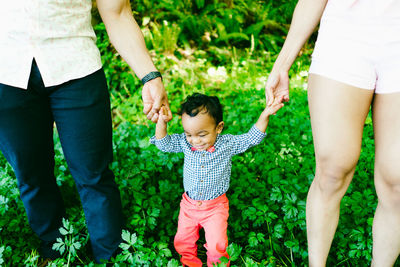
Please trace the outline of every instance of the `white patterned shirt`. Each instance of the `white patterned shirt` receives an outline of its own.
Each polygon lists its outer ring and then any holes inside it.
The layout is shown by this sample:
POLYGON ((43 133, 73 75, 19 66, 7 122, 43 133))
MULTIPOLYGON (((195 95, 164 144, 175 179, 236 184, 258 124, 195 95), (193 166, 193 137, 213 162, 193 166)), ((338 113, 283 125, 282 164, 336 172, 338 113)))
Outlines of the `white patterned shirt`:
POLYGON ((0 1, 0 83, 25 89, 27 88, 33 57, 39 68, 46 87, 60 84, 73 79, 84 77, 100 69, 102 65, 99 51, 95 43, 96 37, 91 24, 91 0, 17 0, 7 1, 0 1))
POLYGON ((231 168, 232 167, 231 160, 234 155, 241 153, 254 146, 260 143, 266 135, 254 126, 247 133, 240 135, 218 135, 214 145, 215 149, 214 152, 202 151, 192 151, 192 147, 187 140, 184 133, 168 135, 161 139, 156 139, 154 135, 149 142, 156 145, 160 150, 165 152, 184 153, 184 168, 183 177, 184 189, 190 198, 196 200, 209 200, 214 199, 226 193, 229 187, 231 168))

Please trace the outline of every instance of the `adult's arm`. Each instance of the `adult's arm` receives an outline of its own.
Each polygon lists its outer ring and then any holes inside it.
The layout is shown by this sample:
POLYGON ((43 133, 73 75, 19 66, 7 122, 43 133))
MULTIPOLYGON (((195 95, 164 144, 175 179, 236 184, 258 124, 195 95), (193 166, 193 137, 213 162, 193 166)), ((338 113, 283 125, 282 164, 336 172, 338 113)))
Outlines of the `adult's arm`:
POLYGON ((272 105, 276 97, 282 97, 283 101, 289 101, 289 81, 288 72, 290 68, 300 51, 306 41, 312 33, 319 22, 328 0, 299 0, 294 11, 290 28, 287 37, 270 74, 267 81, 265 91, 267 101, 267 105, 272 105))
MULTIPOLYGON (((97 0, 97 7, 104 23, 111 42, 119 53, 133 70, 140 80, 150 72, 157 70, 150 56, 146 47, 143 35, 138 25, 133 16, 129 0, 97 0)), ((167 95, 164 87, 161 78, 157 78, 148 82, 143 86, 142 93, 142 97, 144 104, 144 108, 143 112, 148 116, 146 117, 154 122, 157 122, 159 109, 163 106, 170 111, 167 95)), ((169 120, 173 117, 170 115, 169 120)), ((171 112, 166 113, 171 114, 171 112)))

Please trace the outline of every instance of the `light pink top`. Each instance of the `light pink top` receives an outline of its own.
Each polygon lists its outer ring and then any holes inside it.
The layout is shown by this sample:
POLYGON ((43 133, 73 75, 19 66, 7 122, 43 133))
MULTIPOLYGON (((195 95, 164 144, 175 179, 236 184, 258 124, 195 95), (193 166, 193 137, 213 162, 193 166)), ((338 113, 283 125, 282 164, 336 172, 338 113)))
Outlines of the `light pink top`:
POLYGON ((32 61, 34 57, 42 74, 45 86, 54 86, 70 80, 83 77, 100 69, 102 65, 99 51, 95 43, 96 37, 91 24, 91 0, 14 0, 0 2, 0 83, 26 89, 28 84, 32 61))

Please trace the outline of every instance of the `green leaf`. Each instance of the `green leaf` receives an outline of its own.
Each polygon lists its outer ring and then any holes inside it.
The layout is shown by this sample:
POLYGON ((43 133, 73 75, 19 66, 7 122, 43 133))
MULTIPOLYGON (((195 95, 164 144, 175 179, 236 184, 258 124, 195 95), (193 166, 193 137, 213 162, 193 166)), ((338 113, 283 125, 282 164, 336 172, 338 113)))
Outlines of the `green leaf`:
POLYGON ((227 247, 227 252, 229 256, 231 261, 236 261, 239 257, 242 251, 242 249, 238 244, 232 243, 227 247))
POLYGON ((69 232, 64 228, 62 227, 60 228, 59 229, 60 233, 65 236, 66 234, 67 236, 69 232))

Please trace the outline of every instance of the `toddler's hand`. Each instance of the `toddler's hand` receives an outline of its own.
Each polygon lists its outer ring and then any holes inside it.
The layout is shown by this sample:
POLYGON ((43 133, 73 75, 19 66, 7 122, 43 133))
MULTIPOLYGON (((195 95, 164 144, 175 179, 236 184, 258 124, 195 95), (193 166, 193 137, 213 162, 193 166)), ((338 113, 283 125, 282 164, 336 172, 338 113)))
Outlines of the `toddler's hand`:
POLYGON ((172 114, 168 107, 164 107, 166 106, 161 106, 160 110, 155 115, 157 116, 155 116, 157 120, 156 127, 156 135, 155 133, 156 139, 160 139, 164 138, 167 134, 167 122, 172 118, 172 114))
POLYGON ((265 117, 266 116, 269 117, 271 115, 275 115, 277 111, 283 107, 285 105, 281 102, 283 101, 283 96, 278 97, 280 98, 275 98, 273 103, 272 104, 272 105, 266 107, 263 112, 265 117))
POLYGON ((159 111, 158 115, 158 119, 157 123, 164 124, 165 124, 169 121, 172 116, 172 114, 170 110, 165 108, 166 107, 162 106, 159 111))

